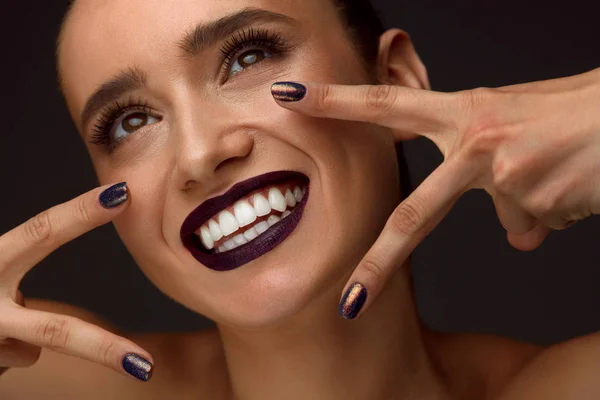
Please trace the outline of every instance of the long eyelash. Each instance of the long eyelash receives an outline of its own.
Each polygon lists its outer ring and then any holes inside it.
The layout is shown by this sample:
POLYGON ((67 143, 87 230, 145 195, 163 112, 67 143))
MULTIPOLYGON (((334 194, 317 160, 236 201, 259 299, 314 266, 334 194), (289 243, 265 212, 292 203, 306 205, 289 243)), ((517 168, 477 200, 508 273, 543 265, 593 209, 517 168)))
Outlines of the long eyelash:
MULTIPOLYGON (((241 30, 233 35, 221 46, 220 50, 223 56, 221 62, 222 67, 224 71, 228 71, 231 67, 233 59, 239 52, 248 47, 254 46, 260 48, 267 49, 276 56, 281 56, 288 52, 290 48, 283 36, 275 32, 259 28, 250 28, 246 30, 241 30)), ((122 103, 117 101, 109 105, 103 110, 94 126, 92 137, 89 143, 97 145, 103 145, 107 147, 110 153, 116 145, 111 141, 110 132, 116 120, 129 111, 137 111, 149 114, 153 114, 152 110, 145 102, 140 99, 129 98, 128 100, 122 103)))
POLYGON ((257 28, 258 29, 250 28, 246 30, 242 30, 231 36, 222 46, 220 50, 223 55, 222 64, 225 71, 230 69, 233 57, 238 54, 241 50, 251 46, 261 47, 267 49, 276 55, 282 55, 289 51, 289 47, 282 35, 265 29, 257 28))
POLYGON ((92 138, 88 143, 99 145, 111 146, 112 142, 110 136, 110 131, 117 119, 118 119, 128 111, 132 110, 143 112, 148 114, 152 114, 152 109, 143 100, 130 97, 128 100, 122 103, 118 101, 108 105, 101 113, 97 121, 94 125, 92 138))

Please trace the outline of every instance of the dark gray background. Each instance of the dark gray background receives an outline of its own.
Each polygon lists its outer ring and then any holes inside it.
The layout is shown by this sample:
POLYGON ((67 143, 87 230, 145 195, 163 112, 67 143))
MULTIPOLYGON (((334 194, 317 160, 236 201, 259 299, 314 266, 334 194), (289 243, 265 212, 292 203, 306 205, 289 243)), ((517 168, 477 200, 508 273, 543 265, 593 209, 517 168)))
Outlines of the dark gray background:
MULTIPOLYGON (((448 216, 416 250, 413 257, 418 303, 421 315, 429 325, 442 330, 491 332, 543 344, 551 343, 597 330, 600 326, 599 262, 600 218, 592 217, 565 231, 554 232, 537 251, 526 253, 517 251, 507 243, 505 233, 498 220, 490 197, 484 191, 470 191, 462 197, 448 216)), ((467 1, 375 1, 387 25, 401 27, 410 33, 428 69, 434 90, 449 91, 485 86, 490 87, 577 74, 600 66, 600 50, 596 14, 592 2, 535 3, 510 0, 501 2, 467 1)), ((0 27, 3 87, 0 92, 3 124, 0 145, 0 232, 5 232, 44 209, 67 200, 94 187, 96 182, 87 154, 75 131, 55 86, 54 61, 54 42, 64 3, 60 1, 37 1, 34 6, 29 2, 4 2, 0 27)), ((109 224, 59 249, 28 274, 21 285, 26 297, 51 298, 83 306, 104 316, 125 329, 145 331, 182 331, 206 326, 208 322, 165 297, 138 270, 109 224)), ((418 139, 405 145, 413 182, 420 183, 443 159, 436 147, 425 139, 418 139)))

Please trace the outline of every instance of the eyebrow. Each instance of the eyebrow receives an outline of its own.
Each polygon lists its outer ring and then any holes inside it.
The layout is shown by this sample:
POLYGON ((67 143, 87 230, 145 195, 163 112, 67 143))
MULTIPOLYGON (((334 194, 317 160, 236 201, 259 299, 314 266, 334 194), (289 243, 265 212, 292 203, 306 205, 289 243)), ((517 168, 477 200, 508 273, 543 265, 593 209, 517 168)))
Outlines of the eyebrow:
MULTIPOLYGON (((246 8, 208 23, 201 22, 185 34, 182 39, 178 42, 178 46, 186 57, 196 57, 204 50, 241 29, 252 24, 271 22, 284 22, 294 25, 300 22, 288 16, 259 8, 246 8)), ((127 92, 138 90, 146 86, 147 82, 145 74, 137 68, 130 68, 118 74, 111 80, 102 84, 86 103, 81 116, 81 125, 82 129, 88 124, 93 115, 108 104, 116 101, 127 92)))
POLYGON ((82 128, 86 126, 93 115, 94 115, 101 109, 108 104, 117 101, 123 94, 146 86, 147 79, 144 73, 140 70, 136 68, 131 68, 122 72, 111 80, 101 85, 99 89, 90 97, 85 106, 81 116, 82 128))

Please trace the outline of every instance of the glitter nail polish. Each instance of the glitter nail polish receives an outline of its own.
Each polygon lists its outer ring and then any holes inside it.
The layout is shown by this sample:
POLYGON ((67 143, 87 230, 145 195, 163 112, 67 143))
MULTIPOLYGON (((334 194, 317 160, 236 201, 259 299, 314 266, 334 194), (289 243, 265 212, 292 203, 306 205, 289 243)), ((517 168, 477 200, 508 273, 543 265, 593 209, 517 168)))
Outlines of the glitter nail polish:
POLYGON ((142 381, 148 381, 152 376, 153 368, 153 364, 144 358, 136 354, 132 353, 127 353, 124 357, 122 361, 122 365, 126 372, 127 372, 134 377, 142 381))
POLYGON ((103 207, 108 209, 116 207, 126 202, 128 198, 128 192, 127 185, 124 181, 123 183, 117 184, 105 190, 100 196, 100 202, 103 207))
POLYGON ((277 82, 272 85, 271 89, 273 97, 277 100, 288 102, 292 102, 301 100, 305 97, 307 90, 305 86, 301 84, 293 82, 277 82))
POLYGON ((367 290, 362 284, 358 283, 353 283, 348 289, 344 295, 339 305, 339 314, 343 317, 347 319, 354 319, 359 313, 366 300, 367 296, 367 290))

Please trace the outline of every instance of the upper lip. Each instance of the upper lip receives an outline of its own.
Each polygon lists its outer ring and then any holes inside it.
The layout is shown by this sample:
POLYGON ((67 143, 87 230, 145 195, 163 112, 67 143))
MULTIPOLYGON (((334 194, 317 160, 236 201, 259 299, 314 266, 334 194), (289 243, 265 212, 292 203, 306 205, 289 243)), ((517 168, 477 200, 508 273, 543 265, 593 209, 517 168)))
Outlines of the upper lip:
MULTIPOLYGON (((296 179, 301 181, 308 182, 308 177, 300 172, 292 171, 275 171, 251 178, 236 184, 224 194, 207 200, 190 213, 183 223, 181 230, 181 235, 182 239, 186 238, 196 232, 198 228, 211 218, 237 201, 252 192, 263 187, 277 184, 296 179)), ((188 241, 184 240, 184 243, 188 241)))

